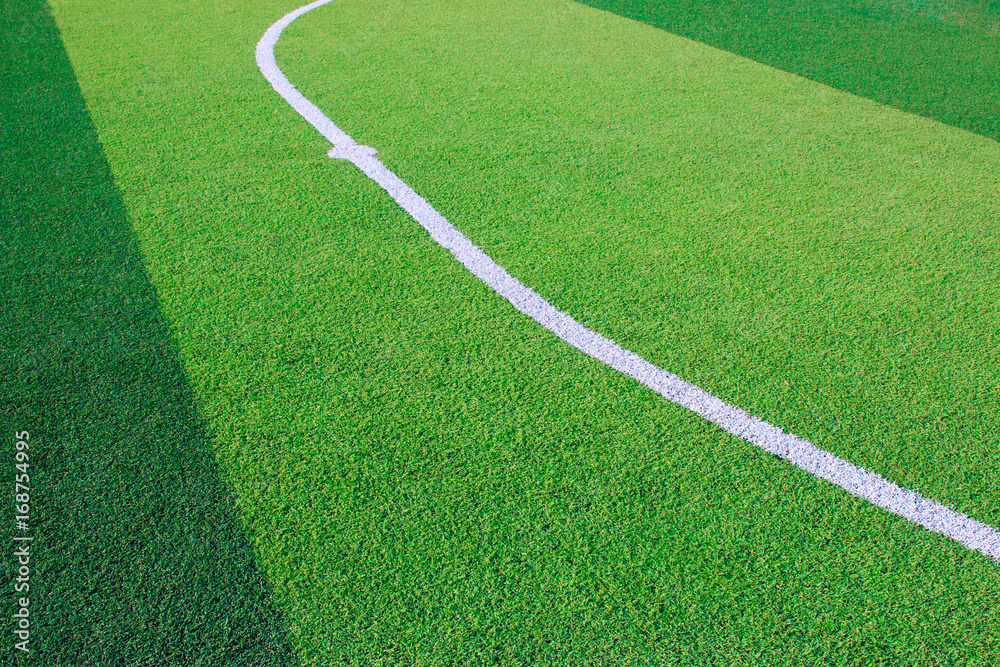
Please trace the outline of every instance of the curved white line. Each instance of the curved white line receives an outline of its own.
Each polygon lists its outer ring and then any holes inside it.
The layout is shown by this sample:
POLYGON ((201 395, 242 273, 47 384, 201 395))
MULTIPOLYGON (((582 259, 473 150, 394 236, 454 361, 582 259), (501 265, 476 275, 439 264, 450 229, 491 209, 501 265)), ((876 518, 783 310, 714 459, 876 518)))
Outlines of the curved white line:
POLYGON ((380 185, 443 247, 452 252, 460 263, 519 310, 580 351, 635 379, 671 401, 691 410, 730 433, 790 462, 813 475, 828 481, 859 497, 935 532, 941 533, 1000 562, 1000 534, 990 526, 899 486, 813 445, 713 396, 706 391, 681 379, 583 326, 516 279, 484 253, 413 190, 375 158, 376 149, 359 145, 325 116, 322 111, 295 89, 276 64, 273 50, 284 28, 300 16, 333 0, 318 0, 286 15, 267 30, 256 48, 257 63, 264 76, 285 100, 335 146, 327 153, 330 157, 347 159, 380 185))

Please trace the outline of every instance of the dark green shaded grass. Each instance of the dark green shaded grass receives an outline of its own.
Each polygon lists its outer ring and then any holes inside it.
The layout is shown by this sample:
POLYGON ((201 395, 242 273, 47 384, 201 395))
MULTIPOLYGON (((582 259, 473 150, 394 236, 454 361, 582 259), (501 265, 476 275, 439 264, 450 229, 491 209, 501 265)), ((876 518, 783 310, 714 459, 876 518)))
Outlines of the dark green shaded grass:
POLYGON ((30 655, 13 649, 10 615, 15 597, 12 582, 17 563, 11 558, 12 495, 4 500, 3 542, 4 638, 0 663, 58 666, 297 665, 234 504, 220 478, 207 428, 198 414, 169 330, 148 278, 122 202, 49 9, 42 0, 10 0, 2 10, 0 153, 3 157, 0 208, 0 356, 3 378, 0 400, 6 492, 13 493, 14 432, 30 430, 31 520, 30 655))
POLYGON ((581 0, 584 4, 619 14, 757 61, 865 97, 1000 141, 1000 4, 994 0, 851 0, 834 2, 809 0, 679 0, 581 0))
MULTIPOLYGON (((253 46, 268 25, 300 3, 292 1, 247 8, 243 3, 138 3, 124 1, 67 3, 57 13, 162 302, 243 512, 303 664, 992 664, 998 655, 996 596, 1000 583, 994 562, 845 494, 715 429, 556 340, 476 281, 352 165, 324 158, 328 146, 269 89, 253 63, 253 46)), ((559 25, 530 7, 425 3, 382 5, 344 2, 329 6, 290 28, 277 56, 293 80, 360 141, 368 142, 434 203, 479 213, 500 192, 482 185, 501 159, 470 160, 470 172, 451 171, 475 152, 463 136, 489 159, 489 146, 522 150, 502 129, 464 124, 473 100, 489 125, 506 116, 536 123, 537 161, 567 148, 544 143, 550 125, 587 137, 590 126, 574 117, 539 118, 533 89, 503 76, 529 81, 538 70, 462 46, 470 38, 507 53, 537 49, 537 33, 559 25), (470 13, 495 19, 483 32, 451 30, 470 13), (417 145, 440 151, 441 164, 422 162, 417 145), (471 71, 439 70, 459 55, 471 71), (426 88, 441 85, 441 107, 426 88)), ((596 57, 617 40, 576 4, 544 5, 581 22, 574 43, 592 44, 596 57)), ((508 211, 530 217, 534 182, 510 171, 508 211)), ((515 251, 527 242, 550 256, 562 248, 535 229, 507 243, 515 251)), ((578 181, 542 181, 561 202, 579 197, 578 181)), ((554 282, 541 270, 533 276, 551 297, 554 282)), ((562 275, 568 295, 578 265, 562 275)), ((452 217, 465 228, 479 218, 452 217)), ((553 89, 550 100, 579 88, 553 89)), ((622 283, 594 283, 614 292, 622 283)))

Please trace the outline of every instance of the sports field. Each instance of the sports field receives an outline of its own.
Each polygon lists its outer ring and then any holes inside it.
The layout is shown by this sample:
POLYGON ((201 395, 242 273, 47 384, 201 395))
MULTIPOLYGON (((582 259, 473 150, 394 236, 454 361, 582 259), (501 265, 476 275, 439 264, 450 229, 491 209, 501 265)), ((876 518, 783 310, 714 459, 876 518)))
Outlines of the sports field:
MULTIPOLYGON (((1 14, 0 358, 4 375, 0 406, 12 490, 15 434, 30 431, 30 527, 3 521, 6 627, 17 628, 15 538, 31 535, 30 654, 6 631, 2 665, 992 665, 1000 662, 1000 561, 874 505, 716 426, 560 339, 481 282, 351 161, 327 158, 331 145, 267 81, 254 56, 264 32, 305 0, 7 0, 1 14)), ((515 279, 583 326, 748 414, 990 528, 1000 523, 1000 4, 965 0, 740 3, 591 0, 334 0, 292 21, 273 48, 276 64, 301 93, 515 279)))

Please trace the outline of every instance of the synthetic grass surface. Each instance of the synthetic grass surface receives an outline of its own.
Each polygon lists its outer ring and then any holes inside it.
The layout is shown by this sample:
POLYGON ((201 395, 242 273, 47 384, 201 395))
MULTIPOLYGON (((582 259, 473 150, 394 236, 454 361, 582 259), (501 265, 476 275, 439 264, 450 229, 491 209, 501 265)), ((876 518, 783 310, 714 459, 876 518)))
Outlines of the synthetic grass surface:
POLYGON ((58 666, 297 665, 232 500, 220 478, 207 426, 199 416, 166 322, 144 268, 133 231, 48 7, 38 0, 10 0, 0 14, 0 153, 3 157, 0 173, 0 365, 3 375, 0 410, 5 461, 3 541, 4 635, 0 663, 58 666), (30 431, 30 525, 31 547, 29 591, 12 591, 18 560, 12 557, 14 432, 30 431), (25 594, 30 600, 30 654, 15 650, 11 614, 25 594))
POLYGON ((615 17, 556 6, 548 11, 497 13, 496 19, 467 11, 397 10, 394 23, 370 22, 345 8, 291 26, 277 53, 291 80, 355 138, 380 149, 383 160, 512 273, 588 326, 717 395, 858 464, 994 525, 1000 525, 998 457, 1000 382, 1000 147, 993 141, 903 113, 615 17), (440 41, 431 48, 421 26, 440 41))
POLYGON ((579 0, 588 5, 614 12, 849 92, 966 129, 1000 141, 1000 4, 997 0, 745 0, 579 0))
MULTIPOLYGON (((855 499, 707 425, 592 360, 582 357, 506 305, 468 274, 352 165, 325 159, 326 145, 269 89, 253 63, 253 47, 266 27, 297 4, 58 2, 54 7, 149 268, 220 456, 303 664, 991 664, 998 657, 995 562, 855 499)), ((828 114, 867 128, 872 119, 897 123, 898 114, 572 3, 335 3, 295 23, 278 47, 278 59, 292 81, 359 141, 377 146, 389 165, 524 281, 605 334, 724 395, 733 386, 749 402, 775 409, 763 386, 812 349, 775 336, 740 347, 744 329, 710 314, 739 313, 743 298, 720 299, 719 274, 729 278, 735 296, 761 298, 698 231, 714 220, 713 238, 732 242, 715 215, 744 191, 719 179, 748 115, 774 143, 770 166, 786 179, 813 177, 782 192, 821 188, 798 205, 809 211, 831 195, 800 158, 818 143, 823 158, 841 137, 828 114), (711 92, 743 85, 806 102, 794 127, 782 126, 762 102, 718 106, 711 92), (654 167, 649 146, 688 151, 698 141, 714 147, 706 156, 666 161, 673 170, 687 164, 672 184, 654 167), (693 108, 705 123, 679 122, 673 134, 631 106, 693 108), (706 353, 727 344, 733 361, 691 378, 706 353), (645 273, 636 252, 662 251, 651 267, 687 267, 675 277, 645 273), (785 352, 763 373, 754 345, 785 352), (661 337, 682 316, 705 325, 661 337), (648 286, 692 292, 663 300, 648 286), (647 210, 653 193, 676 195, 647 210), (670 87, 655 72, 677 73, 670 87)), ((806 253, 819 222, 785 218, 762 185, 743 209, 793 249, 806 253)), ((831 404, 801 399, 779 415, 816 429, 866 419, 850 396, 831 404)), ((977 478, 989 469, 979 452, 968 453, 979 498, 962 500, 988 521, 996 488, 977 478)), ((981 150, 971 134, 933 136, 958 156, 981 150)), ((887 464, 899 464, 862 436, 845 445, 887 464)), ((949 196, 992 182, 969 166, 949 196)), ((927 491, 950 488, 928 465, 914 473, 927 491)), ((790 296, 786 318, 809 318, 790 296)), ((995 257, 988 235, 971 250, 995 257)), ((995 204, 988 189, 971 215, 995 204)), ((899 146, 871 141, 892 158, 899 146)), ((779 267, 791 278, 803 263, 779 267)))

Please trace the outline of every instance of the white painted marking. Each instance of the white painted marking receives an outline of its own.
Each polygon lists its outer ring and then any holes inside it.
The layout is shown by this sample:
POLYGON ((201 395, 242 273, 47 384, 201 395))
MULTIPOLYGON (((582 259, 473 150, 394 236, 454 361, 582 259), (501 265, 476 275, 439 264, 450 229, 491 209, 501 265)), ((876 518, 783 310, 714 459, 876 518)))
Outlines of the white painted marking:
POLYGON ((277 92, 301 115, 335 146, 327 153, 331 157, 347 159, 380 185, 443 247, 452 252, 460 263, 519 310, 580 351, 635 379, 671 401, 689 409, 728 432, 790 462, 809 473, 835 484, 850 493, 935 532, 943 534, 1000 562, 1000 533, 991 527, 884 479, 715 397, 706 391, 681 379, 583 326, 516 279, 484 253, 411 188, 375 158, 376 149, 359 145, 325 116, 322 111, 297 91, 277 66, 273 50, 284 28, 300 16, 333 0, 318 0, 288 14, 270 27, 257 45, 256 58, 261 71, 277 92))

